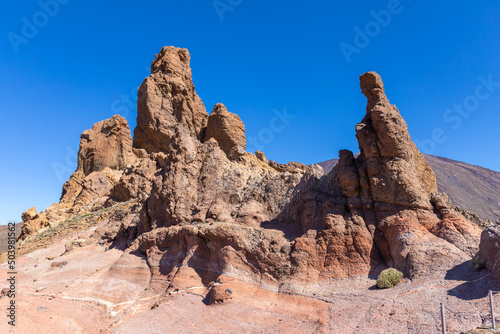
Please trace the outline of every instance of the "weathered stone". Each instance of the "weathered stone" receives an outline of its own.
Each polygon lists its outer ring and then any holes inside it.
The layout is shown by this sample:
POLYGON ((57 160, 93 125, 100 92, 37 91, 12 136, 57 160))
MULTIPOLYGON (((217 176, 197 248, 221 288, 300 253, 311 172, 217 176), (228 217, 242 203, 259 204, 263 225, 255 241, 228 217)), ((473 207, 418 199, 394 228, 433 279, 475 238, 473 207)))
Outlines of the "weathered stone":
POLYGON ((145 79, 139 90, 137 106, 138 111, 137 126, 134 131, 134 148, 144 148, 147 152, 169 152, 174 144, 178 131, 185 131, 187 135, 200 141, 204 138, 207 125, 208 117, 205 107, 196 92, 192 79, 190 64, 190 55, 188 50, 172 47, 164 47, 156 56, 151 66, 151 76, 145 79))
POLYGON ((136 157, 132 149, 132 142, 131 133, 127 122, 122 116, 116 115, 107 120, 96 123, 91 129, 84 132, 81 137, 79 153, 78 154, 78 166, 77 170, 82 171, 86 176, 95 171, 101 171, 107 168, 119 170, 123 169, 129 164, 135 162, 136 157))
POLYGON ((22 218, 23 222, 26 222, 30 220, 35 219, 37 215, 37 211, 36 211, 35 207, 31 207, 29 210, 22 213, 22 218))
POLYGON ((218 103, 214 108, 208 119, 208 123, 205 140, 213 138, 218 142, 219 146, 226 154, 230 158, 238 157, 245 153, 246 146, 245 127, 238 115, 228 112, 227 108, 222 104, 218 103))

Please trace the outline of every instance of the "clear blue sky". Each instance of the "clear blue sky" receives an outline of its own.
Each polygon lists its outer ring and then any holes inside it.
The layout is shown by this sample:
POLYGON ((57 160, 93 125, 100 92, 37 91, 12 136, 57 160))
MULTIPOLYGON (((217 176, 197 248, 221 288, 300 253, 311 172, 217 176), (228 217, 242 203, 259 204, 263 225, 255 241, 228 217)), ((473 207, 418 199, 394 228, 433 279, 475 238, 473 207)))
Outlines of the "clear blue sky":
POLYGON ((59 8, 41 5, 36 0, 3 2, 0 21, 0 108, 1 112, 0 223, 20 219, 21 212, 34 205, 39 211, 59 200, 62 185, 75 168, 80 134, 94 123, 120 113, 127 118, 133 130, 136 116, 135 99, 137 87, 148 74, 147 70, 156 53, 166 44, 190 49, 195 87, 210 112, 215 103, 221 102, 245 121, 248 138, 256 138, 261 149, 271 158, 279 162, 298 161, 309 164, 337 157, 339 149, 358 150, 354 129, 365 113, 365 99, 358 86, 359 75, 373 69, 383 77, 390 101, 397 105, 408 124, 411 134, 423 151, 500 171, 500 159, 498 155, 500 90, 500 3, 496 1, 429 1, 419 0, 383 1, 306 1, 219 0, 196 0, 102 1, 60 0, 59 8), (276 110, 283 111, 296 116, 285 125, 269 130, 276 110), (465 103, 470 112, 453 108, 465 103), (482 84, 489 80, 499 84, 482 84))

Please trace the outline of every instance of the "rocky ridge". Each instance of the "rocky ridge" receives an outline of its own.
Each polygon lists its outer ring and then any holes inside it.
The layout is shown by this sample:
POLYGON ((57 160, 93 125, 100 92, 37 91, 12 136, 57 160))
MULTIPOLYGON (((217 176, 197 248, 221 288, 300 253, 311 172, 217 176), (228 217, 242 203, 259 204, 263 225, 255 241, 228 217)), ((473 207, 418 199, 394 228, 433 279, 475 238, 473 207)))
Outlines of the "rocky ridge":
POLYGON ((129 271, 151 278, 151 287, 170 292, 200 285, 205 286, 227 277, 248 282, 257 282, 273 290, 285 292, 304 291, 304 284, 330 279, 375 274, 387 267, 397 267, 408 277, 417 277, 430 272, 443 271, 471 259, 477 251, 480 229, 450 207, 445 195, 438 194, 435 175, 411 139, 406 125, 397 108, 388 102, 380 76, 372 71, 361 76, 359 85, 367 99, 367 112, 356 131, 361 153, 356 159, 350 151, 341 151, 339 164, 326 174, 320 166, 307 167, 298 163, 283 165, 268 160, 262 152, 246 153, 245 127, 238 116, 229 112, 223 104, 217 104, 209 116, 195 90, 191 75, 189 51, 165 46, 152 63, 151 76, 145 79, 139 90, 137 126, 132 141, 127 123, 120 115, 99 123, 82 135, 78 159, 78 168, 64 187, 61 201, 40 214, 26 213, 21 238, 25 244, 38 234, 82 212, 94 212, 125 202, 136 209, 115 211, 88 237, 96 243, 124 251, 114 269, 129 271), (144 261, 148 265, 132 270, 134 261, 144 261))
MULTIPOLYGON (((444 192, 448 195, 454 206, 469 220, 475 222, 481 226, 485 227, 500 220, 500 214, 499 199, 497 195, 500 195, 500 173, 482 167, 476 166, 453 160, 426 154, 423 154, 424 158, 430 165, 436 176, 438 188, 438 192, 444 192)), ((331 171, 338 162, 338 159, 331 159, 317 164, 327 172, 331 171)))

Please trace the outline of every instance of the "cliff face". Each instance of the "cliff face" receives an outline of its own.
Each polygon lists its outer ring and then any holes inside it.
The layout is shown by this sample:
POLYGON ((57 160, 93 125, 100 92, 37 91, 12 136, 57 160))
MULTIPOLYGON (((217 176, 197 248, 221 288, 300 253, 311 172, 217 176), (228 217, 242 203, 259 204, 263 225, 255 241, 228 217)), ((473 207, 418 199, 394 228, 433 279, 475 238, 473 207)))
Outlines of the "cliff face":
MULTIPOLYGON (((500 221, 500 211, 498 194, 500 194, 500 173, 482 167, 431 155, 423 154, 424 158, 429 164, 436 176, 438 187, 438 191, 448 194, 449 198, 459 211, 466 210, 465 215, 471 221, 476 221, 481 225, 486 225, 492 222, 500 221), (477 213, 477 217, 473 216, 477 213)), ((333 159, 318 163, 327 173, 338 163, 338 159, 333 159)))
POLYGON ((37 223, 37 217, 26 219, 21 239, 80 212, 91 212, 125 202, 141 210, 121 210, 99 226, 91 239, 124 250, 122 260, 125 264, 133 256, 146 259, 152 286, 168 289, 179 289, 201 284, 206 285, 224 276, 276 286, 285 291, 293 291, 297 283, 376 273, 388 266, 396 266, 410 277, 452 267, 469 259, 478 248, 480 229, 451 208, 443 195, 437 194, 436 177, 410 138, 406 125, 397 108, 388 102, 381 78, 374 71, 361 76, 361 90, 368 100, 367 113, 356 129, 361 153, 356 159, 350 151, 341 151, 339 164, 327 174, 318 166, 307 167, 298 163, 282 165, 267 160, 263 152, 247 153, 244 123, 219 103, 209 116, 194 89, 189 66, 190 55, 186 49, 164 47, 156 57, 151 66, 152 72, 139 89, 137 125, 132 146, 127 122, 118 116, 97 124, 82 136, 77 171, 65 185, 61 202, 43 213, 44 224, 37 223))
POLYGON ((195 91, 190 66, 190 53, 185 49, 169 47, 164 47, 156 57, 152 64, 150 77, 146 78, 139 89, 137 106, 138 110, 137 125, 134 131, 134 147, 144 148, 148 153, 159 152, 168 152, 181 127, 188 135, 199 140, 203 139, 208 119, 208 114, 203 103, 195 91))

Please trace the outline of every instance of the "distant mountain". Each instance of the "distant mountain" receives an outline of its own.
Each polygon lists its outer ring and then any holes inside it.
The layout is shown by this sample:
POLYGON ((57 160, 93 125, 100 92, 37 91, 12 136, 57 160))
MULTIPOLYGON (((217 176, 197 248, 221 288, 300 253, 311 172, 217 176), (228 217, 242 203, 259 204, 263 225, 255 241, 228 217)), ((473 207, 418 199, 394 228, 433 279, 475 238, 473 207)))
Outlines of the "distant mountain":
MULTIPOLYGON (((498 196, 500 196, 500 173, 489 169, 441 157, 424 154, 425 159, 430 165, 436 174, 439 191, 447 193, 453 204, 477 214, 482 219, 489 218, 494 222, 500 219, 500 201, 498 196)), ((318 163, 326 171, 330 171, 338 162, 338 158, 318 163)))

